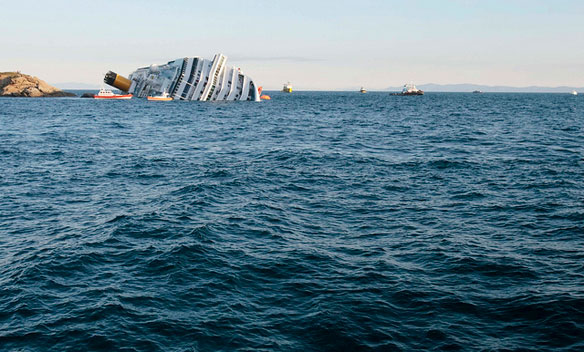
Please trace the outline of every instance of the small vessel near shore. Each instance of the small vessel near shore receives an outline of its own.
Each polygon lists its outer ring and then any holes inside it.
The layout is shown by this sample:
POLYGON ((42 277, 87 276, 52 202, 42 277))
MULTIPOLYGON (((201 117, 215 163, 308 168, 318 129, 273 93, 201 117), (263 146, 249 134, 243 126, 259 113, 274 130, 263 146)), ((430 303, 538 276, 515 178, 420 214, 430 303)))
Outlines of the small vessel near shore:
POLYGON ((149 101, 172 101, 173 99, 167 92, 163 92, 161 95, 155 96, 148 96, 147 99, 149 101))
POLYGON ((101 88, 98 94, 93 96, 94 99, 104 99, 121 100, 125 100, 130 99, 134 96, 131 94, 117 94, 113 93, 110 89, 101 88))
POLYGON ((575 96, 579 94, 578 93, 576 90, 574 90, 570 93, 575 96))
POLYGON ((363 87, 361 87, 359 92, 362 93, 367 93, 367 90, 363 87))
POLYGON ((401 93, 393 93, 392 95, 406 96, 415 95, 423 95, 424 91, 421 90, 416 88, 416 86, 412 83, 408 84, 405 84, 403 88, 401 93))
POLYGON ((286 93, 292 93, 293 89, 292 90, 292 86, 290 82, 286 82, 288 83, 284 84, 282 91, 286 93))

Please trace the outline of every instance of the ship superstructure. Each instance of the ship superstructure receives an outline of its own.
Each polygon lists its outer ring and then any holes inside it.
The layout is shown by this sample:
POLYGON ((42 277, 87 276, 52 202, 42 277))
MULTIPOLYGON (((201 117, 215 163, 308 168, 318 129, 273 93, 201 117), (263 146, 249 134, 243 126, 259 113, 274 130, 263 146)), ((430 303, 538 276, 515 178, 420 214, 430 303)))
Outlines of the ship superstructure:
POLYGON ((226 66, 227 57, 222 54, 216 54, 212 60, 204 59, 200 57, 187 57, 174 60, 162 65, 156 65, 140 68, 130 74, 129 80, 111 71, 106 74, 104 82, 122 90, 131 93, 136 97, 145 97, 167 93, 175 100, 192 100, 207 101, 242 100, 261 101, 258 87, 251 78, 243 74, 239 68, 226 66))
POLYGON ((416 86, 412 83, 408 84, 405 84, 403 88, 401 93, 391 93, 391 95, 407 96, 416 95, 423 95, 424 91, 421 90, 416 88, 416 86))
POLYGON ((422 95, 425 93, 421 90, 417 89, 415 85, 412 83, 408 83, 410 84, 405 84, 402 90, 402 95, 422 95))

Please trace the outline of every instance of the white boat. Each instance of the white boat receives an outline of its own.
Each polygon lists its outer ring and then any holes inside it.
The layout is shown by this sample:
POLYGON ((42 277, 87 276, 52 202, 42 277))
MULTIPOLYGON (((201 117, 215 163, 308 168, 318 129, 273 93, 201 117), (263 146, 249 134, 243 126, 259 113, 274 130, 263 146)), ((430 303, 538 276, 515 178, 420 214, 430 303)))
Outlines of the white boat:
POLYGON ((101 88, 98 94, 93 96, 95 100, 96 99, 105 99, 120 100, 124 100, 131 99, 133 95, 131 94, 117 94, 113 93, 110 89, 102 88, 101 88))
POLYGON ((575 96, 579 94, 578 93, 576 90, 574 90, 570 93, 575 96))
POLYGON ((161 95, 157 96, 149 96, 148 95, 147 100, 152 101, 172 101, 173 99, 167 92, 163 92, 161 95))
POLYGON ((360 93, 367 93, 367 90, 363 87, 360 88, 360 93))
POLYGON ((138 97, 145 98, 149 96, 157 96, 166 91, 173 100, 223 101, 245 100, 260 101, 258 87, 250 77, 242 73, 241 69, 233 67, 226 67, 227 57, 221 54, 216 54, 212 60, 195 57, 187 57, 174 60, 161 65, 152 65, 140 68, 130 74, 128 78, 123 77, 112 71, 108 72, 104 78, 104 82, 119 89, 133 94, 138 97))
POLYGON ((405 84, 403 88, 401 93, 394 93, 391 95, 400 95, 404 96, 415 95, 422 95, 425 93, 421 90, 416 88, 416 86, 412 83, 408 84, 405 84))

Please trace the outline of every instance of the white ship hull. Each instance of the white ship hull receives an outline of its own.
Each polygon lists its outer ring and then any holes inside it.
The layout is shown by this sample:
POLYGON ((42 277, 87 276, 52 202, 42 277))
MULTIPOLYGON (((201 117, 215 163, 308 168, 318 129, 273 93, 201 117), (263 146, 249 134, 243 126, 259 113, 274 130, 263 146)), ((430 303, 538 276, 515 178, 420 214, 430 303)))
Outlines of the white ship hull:
MULTIPOLYGON (((227 57, 221 54, 216 54, 212 61, 198 57, 188 57, 174 60, 162 65, 156 65, 140 68, 130 74, 129 79, 130 83, 128 91, 137 97, 155 96, 166 92, 175 100, 221 101, 228 100, 261 101, 258 87, 251 78, 243 74, 240 69, 226 66, 227 57)), ((119 80, 114 72, 106 74, 105 82, 114 86, 119 80)))

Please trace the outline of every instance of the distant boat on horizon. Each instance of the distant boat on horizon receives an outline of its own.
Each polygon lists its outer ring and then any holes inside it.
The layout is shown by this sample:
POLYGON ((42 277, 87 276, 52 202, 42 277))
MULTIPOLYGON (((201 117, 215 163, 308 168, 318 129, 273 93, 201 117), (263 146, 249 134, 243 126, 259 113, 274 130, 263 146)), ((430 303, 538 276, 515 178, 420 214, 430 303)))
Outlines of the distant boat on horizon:
POLYGON ((576 90, 574 90, 570 93, 575 96, 579 94, 578 93, 576 90))
POLYGON ((286 93, 292 93, 292 86, 290 82, 286 82, 288 83, 284 84, 282 91, 286 93))
POLYGON ((475 90, 471 93, 476 94, 481 94, 484 92, 480 90, 475 90))
POLYGON ((416 88, 416 87, 413 83, 409 83, 404 85, 401 93, 393 93, 392 95, 408 96, 417 95, 423 95, 425 91, 416 88))
POLYGON ((367 93, 367 90, 363 87, 360 88, 360 93, 367 93))

